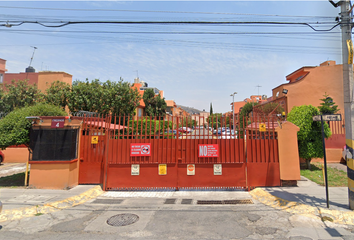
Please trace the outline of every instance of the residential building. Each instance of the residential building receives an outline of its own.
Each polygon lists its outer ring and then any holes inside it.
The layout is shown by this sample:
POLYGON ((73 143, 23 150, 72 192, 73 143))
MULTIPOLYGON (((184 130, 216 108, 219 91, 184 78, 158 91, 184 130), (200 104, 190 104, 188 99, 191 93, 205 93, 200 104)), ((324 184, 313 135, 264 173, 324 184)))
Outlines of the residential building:
POLYGON ((231 106, 231 113, 233 108, 234 110, 234 114, 237 115, 241 110, 243 106, 247 103, 262 103, 267 102, 267 96, 265 95, 251 95, 250 98, 247 98, 242 101, 234 102, 230 104, 231 106))
POLYGON ((50 87, 53 82, 58 81, 64 82, 72 85, 72 75, 65 72, 58 71, 47 71, 35 72, 35 69, 31 66, 26 68, 25 72, 15 73, 6 73, 7 69, 6 68, 6 60, 0 58, 0 81, 3 85, 8 84, 12 84, 12 80, 16 81, 28 79, 29 84, 36 84, 39 90, 41 90, 44 94, 46 89, 50 87))
POLYGON ((150 89, 152 89, 157 96, 159 93, 162 99, 164 97, 164 93, 163 91, 156 88, 150 87, 148 87, 148 83, 145 82, 140 80, 138 76, 137 78, 134 79, 134 83, 132 86, 132 88, 136 88, 139 92, 141 96, 141 101, 140 99, 139 105, 136 110, 135 119, 139 118, 140 117, 145 116, 145 104, 143 100, 143 95, 145 90, 150 89))
MULTIPOLYGON (((318 107, 322 101, 319 99, 323 99, 325 94, 329 95, 338 106, 339 112, 344 117, 343 77, 343 67, 334 61, 326 61, 317 66, 305 66, 300 68, 286 76, 287 83, 282 84, 276 87, 272 91, 272 102, 277 102, 281 104, 288 114, 294 106, 309 105, 318 107)), ((327 161, 332 162, 339 162, 342 157, 342 152, 345 145, 345 134, 344 121, 340 122, 330 122, 332 137, 325 141, 327 161)))

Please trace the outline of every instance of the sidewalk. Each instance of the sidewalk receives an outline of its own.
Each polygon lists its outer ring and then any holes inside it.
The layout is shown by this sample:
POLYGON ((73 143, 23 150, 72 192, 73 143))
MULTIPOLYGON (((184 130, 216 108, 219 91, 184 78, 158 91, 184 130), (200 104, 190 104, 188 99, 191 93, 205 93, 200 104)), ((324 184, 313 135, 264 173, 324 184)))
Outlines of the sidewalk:
MULTIPOLYGON (((321 186, 313 182, 302 176, 301 175, 301 179, 302 180, 298 181, 297 187, 268 187, 262 188, 274 196, 278 197, 285 200, 304 204, 309 205, 314 207, 318 207, 327 208, 326 197, 326 191, 324 186, 321 186)), ((349 208, 348 191, 348 187, 329 187, 329 202, 330 210, 351 211, 349 208)))

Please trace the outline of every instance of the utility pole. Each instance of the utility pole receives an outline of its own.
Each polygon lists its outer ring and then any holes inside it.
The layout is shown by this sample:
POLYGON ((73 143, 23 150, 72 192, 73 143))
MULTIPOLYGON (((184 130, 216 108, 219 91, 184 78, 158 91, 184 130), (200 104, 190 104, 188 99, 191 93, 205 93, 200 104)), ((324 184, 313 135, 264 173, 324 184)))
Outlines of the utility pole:
POLYGON ((343 93, 344 99, 345 121, 346 143, 346 151, 347 149, 346 157, 348 177, 349 208, 354 211, 354 164, 353 155, 354 142, 353 138, 354 134, 353 130, 354 118, 353 89, 353 55, 352 38, 351 34, 353 25, 351 15, 352 8, 350 6, 350 0, 342 0, 336 3, 330 0, 328 1, 335 7, 341 6, 340 18, 341 22, 342 44, 342 54, 343 76, 343 93))

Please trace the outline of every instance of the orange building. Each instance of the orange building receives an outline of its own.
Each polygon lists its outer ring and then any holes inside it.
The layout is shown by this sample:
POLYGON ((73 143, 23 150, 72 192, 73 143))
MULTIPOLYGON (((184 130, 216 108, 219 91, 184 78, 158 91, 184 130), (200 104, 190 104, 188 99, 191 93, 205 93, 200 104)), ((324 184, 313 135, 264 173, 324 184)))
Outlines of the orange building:
POLYGON ((320 106, 321 100, 326 92, 333 100, 342 114, 344 111, 343 81, 342 65, 336 65, 336 61, 326 61, 319 66, 311 67, 303 67, 286 76, 287 83, 280 85, 272 90, 273 101, 283 97, 287 97, 287 108, 289 113, 294 106, 308 105, 312 105, 316 107, 320 106), (286 94, 282 90, 288 90, 286 94))
POLYGON ((132 88, 136 88, 141 96, 141 101, 140 99, 139 105, 136 110, 135 119, 136 119, 139 117, 145 116, 145 104, 143 100, 143 95, 145 90, 148 89, 153 89, 155 94, 156 95, 160 94, 161 98, 165 97, 164 96, 164 92, 163 91, 156 88, 148 87, 148 85, 146 82, 142 81, 140 81, 139 77, 138 77, 134 79, 134 83, 132 86, 132 88))
POLYGON ((237 114, 241 111, 242 107, 247 103, 262 103, 267 102, 267 96, 265 95, 251 95, 250 98, 247 98, 243 100, 245 101, 234 102, 230 104, 231 106, 231 115, 232 113, 232 109, 234 109, 234 113, 237 114))
MULTIPOLYGON (((272 102, 278 102, 283 105, 286 112, 290 112, 294 106, 309 105, 318 107, 322 101, 319 99, 323 99, 325 94, 329 95, 333 99, 344 119, 344 108, 343 85, 343 70, 342 65, 337 65, 335 61, 327 61, 317 66, 306 66, 299 69, 286 76, 287 83, 280 85, 272 90, 273 98, 272 102)), ((326 140, 326 154, 328 162, 337 162, 341 161, 343 148, 345 145, 345 134, 344 121, 340 122, 330 122, 330 127, 332 132, 332 136, 326 140)), ((320 158, 314 161, 322 161, 320 158)))
POLYGON ((6 60, 0 58, 0 84, 12 84, 12 80, 18 81, 27 79, 30 84, 36 84, 39 90, 44 93, 46 89, 50 87, 53 82, 58 81, 64 82, 72 85, 72 75, 64 72, 57 72, 47 71, 35 72, 35 69, 31 67, 26 68, 26 72, 16 73, 6 73, 7 69, 6 68, 6 60))

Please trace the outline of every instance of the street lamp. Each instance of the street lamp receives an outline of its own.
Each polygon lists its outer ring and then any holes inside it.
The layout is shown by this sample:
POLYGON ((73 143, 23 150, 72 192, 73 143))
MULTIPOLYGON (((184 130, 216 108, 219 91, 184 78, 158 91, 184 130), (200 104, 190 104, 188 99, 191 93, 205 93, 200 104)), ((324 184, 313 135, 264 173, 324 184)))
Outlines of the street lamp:
POLYGON ((233 131, 235 131, 235 119, 234 115, 235 117, 234 111, 234 95, 238 93, 236 92, 233 93, 229 96, 232 96, 233 98, 232 106, 233 114, 233 131))

